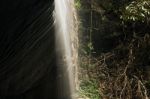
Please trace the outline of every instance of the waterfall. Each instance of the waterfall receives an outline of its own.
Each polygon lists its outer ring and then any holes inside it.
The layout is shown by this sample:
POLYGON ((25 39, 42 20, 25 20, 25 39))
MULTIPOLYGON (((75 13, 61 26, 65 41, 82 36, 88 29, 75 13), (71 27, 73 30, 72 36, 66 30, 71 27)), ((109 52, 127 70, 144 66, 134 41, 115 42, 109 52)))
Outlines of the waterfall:
POLYGON ((73 99, 75 94, 75 90, 77 85, 77 59, 78 55, 77 51, 78 45, 77 31, 76 16, 76 12, 74 6, 74 0, 55 0, 55 8, 54 15, 55 21, 56 39, 56 47, 58 71, 58 88, 60 97, 62 97, 65 99, 73 99))

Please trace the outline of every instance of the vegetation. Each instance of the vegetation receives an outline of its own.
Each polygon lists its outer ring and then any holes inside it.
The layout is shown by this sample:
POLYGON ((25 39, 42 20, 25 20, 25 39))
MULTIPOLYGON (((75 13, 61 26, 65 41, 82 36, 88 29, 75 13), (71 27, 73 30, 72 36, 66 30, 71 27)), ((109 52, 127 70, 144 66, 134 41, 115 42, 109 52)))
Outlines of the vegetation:
POLYGON ((150 26, 150 0, 90 0, 76 0, 76 7, 78 8, 78 12, 80 19, 81 24, 80 25, 80 36, 79 34, 80 44, 79 56, 80 68, 79 76, 80 82, 80 88, 79 92, 82 97, 87 97, 90 99, 149 99, 150 97, 150 38, 150 34, 149 30, 150 26))
POLYGON ((150 1, 148 0, 138 0, 130 2, 127 6, 124 6, 126 7, 122 10, 122 14, 121 18, 125 21, 140 21, 144 22, 145 21, 149 21, 150 13, 150 1))

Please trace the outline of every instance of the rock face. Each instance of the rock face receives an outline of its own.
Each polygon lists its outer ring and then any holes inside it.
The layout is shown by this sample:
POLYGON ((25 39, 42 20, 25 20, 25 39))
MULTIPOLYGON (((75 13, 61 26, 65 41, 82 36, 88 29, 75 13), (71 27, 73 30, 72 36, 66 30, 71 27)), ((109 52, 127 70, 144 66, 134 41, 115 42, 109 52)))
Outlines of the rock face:
MULTIPOLYGON (((56 77, 55 44, 55 39, 54 35, 55 33, 53 25, 53 18, 52 14, 54 9, 53 4, 53 0, 1 0, 0 3, 0 47, 1 45, 0 52, 0 99, 57 99, 55 92, 56 87, 55 85, 56 77)), ((62 98, 57 98, 60 99, 62 98)))
POLYGON ((118 40, 118 37, 123 33, 120 33, 119 28, 118 16, 117 16, 111 11, 111 7, 113 2, 110 0, 88 0, 88 3, 87 0, 82 0, 81 3, 82 7, 79 10, 79 12, 81 20, 82 27, 80 29, 82 32, 82 37, 81 37, 85 43, 90 41, 90 37, 91 38, 92 44, 94 48, 94 51, 97 53, 108 52, 106 51, 110 50, 115 47, 118 40))

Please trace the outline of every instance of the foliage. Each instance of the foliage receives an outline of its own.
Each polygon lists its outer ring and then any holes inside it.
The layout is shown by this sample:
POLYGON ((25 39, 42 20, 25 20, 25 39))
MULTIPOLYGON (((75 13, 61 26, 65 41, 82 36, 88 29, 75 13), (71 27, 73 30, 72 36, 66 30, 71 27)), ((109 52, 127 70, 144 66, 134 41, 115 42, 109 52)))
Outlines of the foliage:
MULTIPOLYGON (((80 63, 81 67, 81 72, 80 77, 81 83, 80 85, 82 94, 86 95, 92 99, 100 99, 94 97, 98 96, 104 99, 148 99, 150 96, 150 78, 148 77, 150 74, 150 45, 149 21, 150 19, 150 0, 93 0, 93 12, 96 10, 96 12, 101 14, 100 20, 101 24, 107 23, 105 25, 101 25, 95 29, 106 29, 104 30, 105 37, 100 32, 99 35, 92 33, 92 40, 95 34, 99 39, 106 37, 108 41, 111 37, 115 47, 106 52, 96 55, 98 56, 90 55, 91 51, 95 51, 96 48, 90 40, 85 42, 81 44, 80 49, 84 54, 81 55, 80 63), (111 31, 107 34, 106 32, 108 27, 111 31), (142 35, 136 35, 136 33, 140 33, 142 35), (118 27, 116 28, 112 28, 113 26, 118 27), (113 32, 112 29, 116 29, 113 32), (112 38, 116 36, 118 38, 112 38), (116 41, 119 43, 114 43, 116 41), (114 23, 113 25, 112 27, 112 23, 114 23), (119 36, 118 34, 119 31, 119 36)), ((96 44, 103 44, 97 40, 96 44)), ((89 36, 90 33, 86 33, 85 37, 89 36)), ((93 13, 92 17, 98 15, 93 13)), ((98 22, 98 19, 92 19, 95 20, 98 22)))
POLYGON ((97 90, 98 86, 98 82, 94 79, 92 80, 86 80, 82 81, 80 85, 81 89, 80 93, 81 91, 81 94, 83 94, 90 98, 91 99, 100 99, 99 92, 98 88, 97 90))
POLYGON ((78 9, 82 8, 81 7, 81 1, 79 0, 75 0, 75 7, 78 9))
POLYGON ((123 19, 125 21, 140 21, 145 22, 143 21, 148 21, 150 16, 150 1, 148 0, 137 0, 133 1, 126 6, 125 7, 122 11, 122 14, 121 19, 123 19))

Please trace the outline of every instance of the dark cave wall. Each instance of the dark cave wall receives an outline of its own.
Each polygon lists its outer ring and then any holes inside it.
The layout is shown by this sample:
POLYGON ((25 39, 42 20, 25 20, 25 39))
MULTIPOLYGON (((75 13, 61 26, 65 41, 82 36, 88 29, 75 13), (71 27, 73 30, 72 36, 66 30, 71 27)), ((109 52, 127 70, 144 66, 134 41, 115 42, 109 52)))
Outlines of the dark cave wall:
POLYGON ((0 3, 0 47, 1 45, 0 52, 0 99, 57 99, 56 91, 56 79, 57 73, 56 69, 55 40, 55 32, 53 23, 54 19, 53 20, 54 1, 52 0, 1 0, 0 3))

